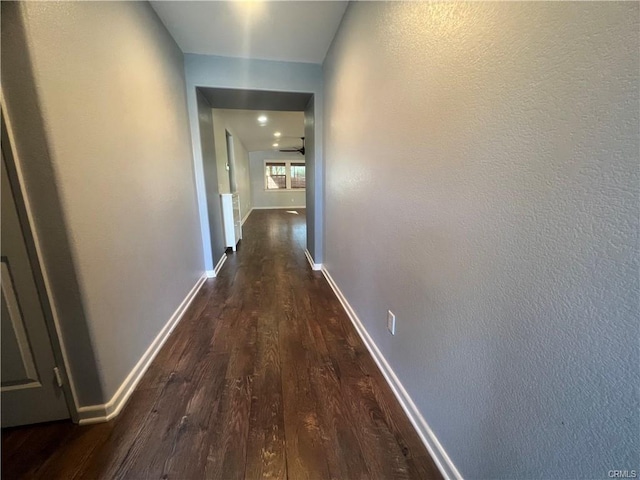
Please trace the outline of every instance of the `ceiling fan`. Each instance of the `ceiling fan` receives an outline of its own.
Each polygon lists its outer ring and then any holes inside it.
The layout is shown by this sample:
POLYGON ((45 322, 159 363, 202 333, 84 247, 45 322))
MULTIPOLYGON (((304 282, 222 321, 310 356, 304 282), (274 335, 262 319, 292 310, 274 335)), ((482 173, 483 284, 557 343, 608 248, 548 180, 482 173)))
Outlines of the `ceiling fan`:
POLYGON ((305 152, 305 137, 300 137, 302 141, 302 147, 297 149, 282 149, 278 151, 282 152, 297 152, 304 156, 305 152))

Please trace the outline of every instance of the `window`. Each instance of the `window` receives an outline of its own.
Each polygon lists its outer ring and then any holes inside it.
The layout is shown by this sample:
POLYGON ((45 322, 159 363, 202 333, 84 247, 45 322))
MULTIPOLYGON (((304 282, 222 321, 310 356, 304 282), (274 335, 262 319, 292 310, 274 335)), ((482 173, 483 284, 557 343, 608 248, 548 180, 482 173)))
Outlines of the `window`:
POLYGON ((300 162, 278 161, 267 161, 265 164, 265 190, 296 190, 305 189, 306 185, 305 167, 305 163, 300 162))
POLYGON ((290 169, 291 185, 291 189, 304 189, 306 186, 305 167, 305 163, 291 163, 290 169))
POLYGON ((286 172, 287 168, 286 163, 282 162, 283 163, 266 163, 266 189, 286 189, 287 177, 286 172))

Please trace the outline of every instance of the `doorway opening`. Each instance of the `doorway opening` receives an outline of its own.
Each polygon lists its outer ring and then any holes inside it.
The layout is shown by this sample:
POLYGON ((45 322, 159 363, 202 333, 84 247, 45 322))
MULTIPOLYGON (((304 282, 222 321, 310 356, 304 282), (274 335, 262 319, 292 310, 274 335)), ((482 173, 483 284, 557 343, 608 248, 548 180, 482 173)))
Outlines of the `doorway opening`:
MULTIPOLYGON (((204 236, 205 258, 210 255, 212 270, 207 267, 208 276, 215 276, 225 260, 229 247, 234 252, 242 237, 242 225, 252 211, 262 209, 296 210, 306 218, 307 250, 313 243, 308 234, 314 231, 314 147, 314 93, 304 93, 196 87, 203 181, 199 192, 200 203, 204 236)), ((200 166, 196 160, 196 178, 200 166)))

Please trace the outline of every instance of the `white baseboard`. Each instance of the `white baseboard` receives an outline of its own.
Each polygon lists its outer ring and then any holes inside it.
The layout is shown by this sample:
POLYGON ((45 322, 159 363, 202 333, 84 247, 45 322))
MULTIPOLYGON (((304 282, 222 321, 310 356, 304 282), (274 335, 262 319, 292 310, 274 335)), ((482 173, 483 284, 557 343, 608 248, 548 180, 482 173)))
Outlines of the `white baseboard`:
POLYGON ((307 249, 306 248, 304 252, 307 259, 312 269, 312 270, 317 271, 322 270, 322 264, 315 263, 311 255, 307 249))
POLYGON ((79 424, 84 425, 105 422, 117 416, 123 408, 151 363, 183 316, 200 289, 206 279, 206 275, 202 275, 184 299, 126 378, 108 403, 104 404, 87 406, 78 408, 79 424))
POLYGON ((223 253, 220 259, 216 265, 213 271, 213 277, 216 277, 219 273, 223 265, 227 259, 227 254, 223 253))
POLYGON ((218 274, 221 269, 227 258, 227 254, 223 252, 223 254, 213 270, 207 270, 205 273, 208 279, 209 278, 213 278, 217 277, 218 274))
POLYGON ((283 209, 287 210, 296 209, 304 209, 307 207, 305 206, 295 206, 291 205, 293 206, 271 206, 253 207, 252 210, 260 210, 283 209))
POLYGON ((253 210, 253 208, 250 208, 246 215, 245 215, 241 221, 241 226, 244 225, 244 224, 249 216, 253 210))
POLYGON ((462 480, 461 475, 449 457, 402 384, 368 333, 360 320, 325 267, 321 270, 342 305, 357 331, 408 417, 445 479, 462 480))

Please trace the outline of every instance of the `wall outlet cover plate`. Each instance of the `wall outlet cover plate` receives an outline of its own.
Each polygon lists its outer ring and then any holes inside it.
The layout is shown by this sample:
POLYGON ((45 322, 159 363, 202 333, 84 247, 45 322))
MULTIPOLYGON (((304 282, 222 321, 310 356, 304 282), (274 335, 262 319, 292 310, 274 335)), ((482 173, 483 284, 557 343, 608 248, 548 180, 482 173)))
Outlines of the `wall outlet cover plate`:
POLYGON ((395 335, 396 325, 396 317, 394 313, 389 310, 388 309, 387 322, 387 327, 389 331, 392 335, 395 335))

